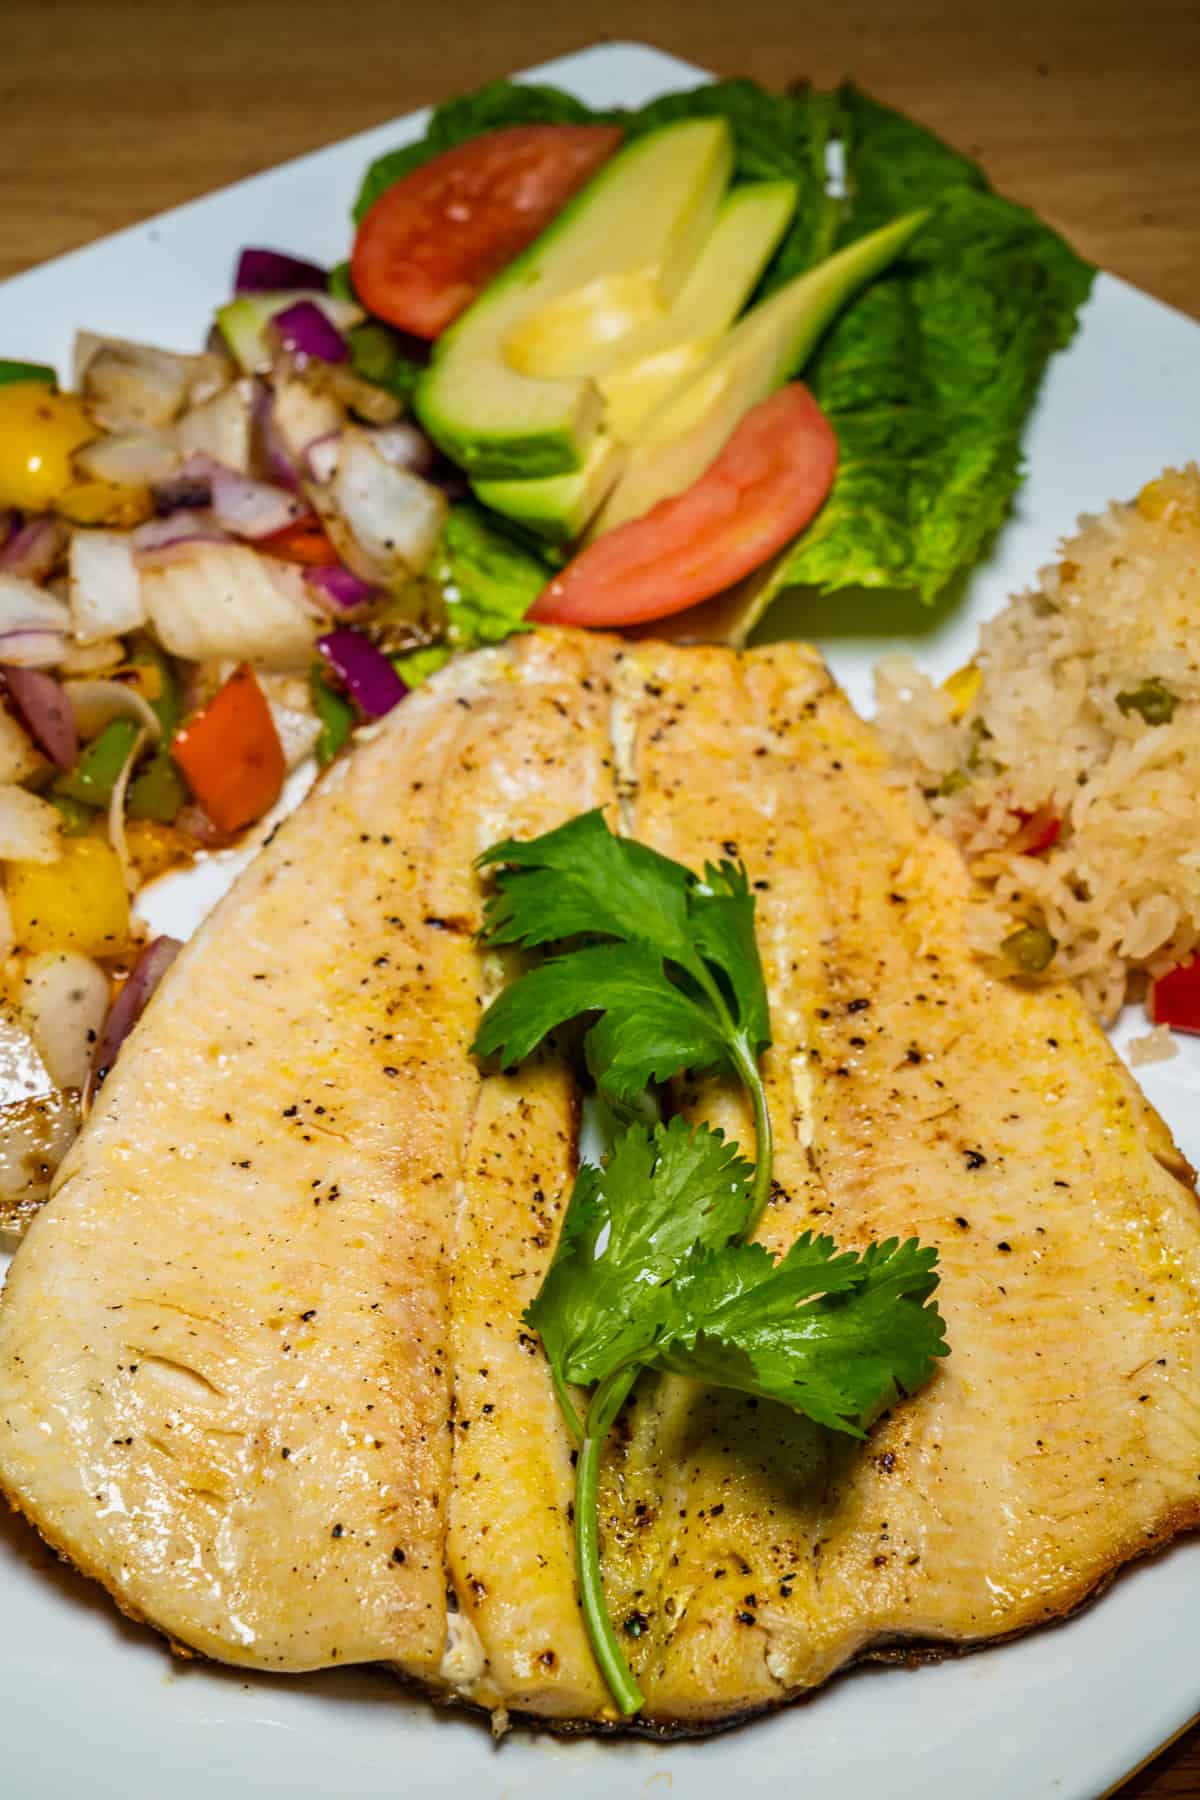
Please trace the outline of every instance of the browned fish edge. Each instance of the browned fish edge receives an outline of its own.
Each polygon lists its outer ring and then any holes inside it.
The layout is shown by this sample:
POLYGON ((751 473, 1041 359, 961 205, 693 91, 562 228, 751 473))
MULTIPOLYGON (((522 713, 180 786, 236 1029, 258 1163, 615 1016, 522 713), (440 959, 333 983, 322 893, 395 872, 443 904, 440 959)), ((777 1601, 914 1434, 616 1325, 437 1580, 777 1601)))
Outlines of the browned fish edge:
MULTIPOLYGON (((514 1708, 505 1710, 506 1723, 565 1738, 584 1736, 637 1738, 666 1742, 700 1739, 738 1729, 768 1714, 809 1703, 830 1684, 864 1664, 876 1663, 913 1668, 958 1658, 1012 1643, 1030 1632, 1065 1623, 1090 1608, 1125 1570, 1166 1550, 1180 1535, 1200 1530, 1200 1492, 1195 1500, 1171 1508, 1153 1529, 1149 1528, 1123 1543, 1099 1575, 1053 1606, 1048 1605, 1042 1618, 1009 1631, 954 1642, 883 1635, 847 1661, 823 1682, 789 1696, 705 1720, 668 1721, 646 1720, 559 1719, 514 1708)), ((89 1569, 63 1549, 2 1482, 0 1492, 13 1511, 25 1520, 62 1564, 104 1589, 124 1616, 162 1638, 173 1655, 185 1660, 236 1668, 243 1673, 285 1680, 288 1673, 321 1673, 314 1671, 270 1671, 245 1663, 223 1663, 175 1639, 115 1592, 98 1569, 89 1569)), ((442 1709, 459 1711, 481 1722, 494 1718, 492 1710, 452 1693, 436 1689, 386 1663, 360 1665, 383 1669, 405 1687, 442 1709)))

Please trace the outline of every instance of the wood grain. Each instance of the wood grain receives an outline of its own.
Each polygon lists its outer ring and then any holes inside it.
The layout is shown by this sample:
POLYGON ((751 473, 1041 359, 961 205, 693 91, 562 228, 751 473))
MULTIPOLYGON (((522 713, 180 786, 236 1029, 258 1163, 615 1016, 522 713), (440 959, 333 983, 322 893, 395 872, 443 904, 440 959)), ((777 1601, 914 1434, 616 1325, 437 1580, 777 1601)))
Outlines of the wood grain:
MULTIPOLYGON (((603 8, 555 7, 542 0, 462 0, 441 7, 386 0, 331 6, 323 0, 158 0, 5 0, 0 93, 0 276, 8 275, 150 214, 460 89, 608 37, 646 40, 715 70, 781 83, 804 75, 827 85, 846 73, 981 159, 998 189, 1035 206, 1088 257, 1173 305, 1200 317, 1200 9, 1195 0, 1004 0, 843 0, 835 6, 800 8, 791 0, 736 0, 719 7, 688 0, 608 0, 603 8)), ((1195 1800, 1200 1793, 1200 1731, 1187 1735, 1123 1790, 1123 1800, 1195 1800)))

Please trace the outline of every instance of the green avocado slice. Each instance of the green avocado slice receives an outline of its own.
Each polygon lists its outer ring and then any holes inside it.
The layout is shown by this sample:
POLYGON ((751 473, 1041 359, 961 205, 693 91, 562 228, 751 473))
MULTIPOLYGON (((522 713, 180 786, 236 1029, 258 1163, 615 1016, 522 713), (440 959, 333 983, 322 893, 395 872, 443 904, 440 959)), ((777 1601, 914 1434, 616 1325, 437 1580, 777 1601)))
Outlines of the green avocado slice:
POLYGON ((684 491, 713 463, 745 412, 801 370, 826 327, 856 291, 895 260, 929 214, 918 210, 853 243, 784 286, 740 319, 696 376, 667 400, 646 424, 620 478, 592 526, 593 537, 649 510, 660 501, 684 491))
POLYGON ((662 317, 683 285, 711 229, 732 169, 732 137, 724 119, 700 117, 647 133, 620 150, 538 239, 502 273, 440 339, 413 396, 417 417, 442 449, 475 479, 541 478, 581 469, 603 420, 604 400, 590 372, 599 350, 662 317))
POLYGON ((710 234, 670 310, 627 338, 598 346, 593 370, 605 402, 605 420, 579 470, 535 480, 477 481, 474 489, 481 502, 557 543, 580 535, 621 474, 626 458, 619 446, 632 439, 647 416, 705 362, 745 303, 779 243, 795 209, 799 188, 789 180, 749 183, 733 189, 722 202, 710 234))

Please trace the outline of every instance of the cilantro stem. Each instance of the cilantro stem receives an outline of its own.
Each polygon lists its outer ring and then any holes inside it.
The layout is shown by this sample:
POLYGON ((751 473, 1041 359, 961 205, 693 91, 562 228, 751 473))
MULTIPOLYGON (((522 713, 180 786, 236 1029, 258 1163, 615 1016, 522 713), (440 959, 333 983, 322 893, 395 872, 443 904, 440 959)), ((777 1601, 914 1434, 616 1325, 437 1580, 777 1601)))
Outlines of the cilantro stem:
POLYGON ((773 1135, 765 1088, 757 1059, 731 1014, 722 990, 700 960, 697 967, 688 966, 691 974, 699 981, 719 1018, 728 1041, 732 1060, 751 1101, 755 1132, 755 1167, 752 1191, 752 1209, 743 1235, 748 1240, 752 1238, 770 1198, 773 1172, 773 1135))
POLYGON ((748 1240, 753 1237, 771 1195, 773 1168, 773 1143, 771 1119, 764 1085, 757 1061, 739 1037, 735 1050, 735 1062, 752 1104, 755 1134, 755 1164, 752 1191, 752 1208, 743 1236, 748 1240))
POLYGON ((581 1443, 585 1435, 584 1428, 565 1380, 557 1363, 551 1360, 552 1380, 562 1416, 576 1445, 581 1443))
POLYGON ((605 1439, 639 1372, 636 1365, 615 1370, 598 1385, 589 1407, 576 1469, 575 1535, 582 1608, 591 1646, 601 1673, 622 1715, 628 1717, 640 1711, 645 1699, 626 1661, 609 1613, 601 1575, 598 1523, 598 1484, 600 1460, 605 1439))

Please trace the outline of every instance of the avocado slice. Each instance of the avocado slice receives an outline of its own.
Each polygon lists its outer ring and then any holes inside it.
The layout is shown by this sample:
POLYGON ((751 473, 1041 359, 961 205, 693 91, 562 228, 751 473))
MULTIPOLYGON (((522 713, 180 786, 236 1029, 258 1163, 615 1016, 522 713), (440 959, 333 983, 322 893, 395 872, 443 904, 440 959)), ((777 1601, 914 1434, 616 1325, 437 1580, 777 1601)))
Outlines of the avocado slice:
POLYGON ((735 325, 696 376, 667 400, 646 425, 622 475, 592 527, 592 538, 650 510, 655 504, 686 489, 712 464, 744 414, 802 368, 827 325, 858 289, 892 263, 928 216, 927 211, 912 212, 841 250, 758 304, 735 325))
POLYGON ((581 467, 568 473, 531 479, 479 481, 473 484, 476 496, 484 504, 553 543, 566 543, 580 536, 620 476, 626 463, 626 452, 603 430, 594 437, 581 467))
POLYGON ((798 200, 798 185, 788 179, 745 184, 732 190, 723 202, 712 231, 667 319, 648 328, 620 350, 620 356, 607 371, 599 371, 599 384, 606 401, 606 427, 619 442, 634 442, 641 427, 662 402, 706 361, 747 302, 788 227, 798 200))
POLYGON ((667 316, 650 323, 631 337, 599 346, 593 370, 605 402, 605 421, 580 469, 535 480, 477 481, 474 489, 481 502, 557 543, 579 536, 620 476, 626 460, 618 445, 627 442, 657 405, 703 363, 745 303, 782 238, 795 209, 799 188, 789 180, 748 183, 731 191, 722 202, 711 232, 667 316))
POLYGON ((665 316, 710 232, 733 165, 732 137, 726 120, 702 118, 677 123, 640 137, 617 153, 537 240, 502 273, 440 339, 413 396, 416 415, 437 444, 475 479, 548 477, 581 468, 603 420, 603 399, 589 372, 599 348, 665 316))

